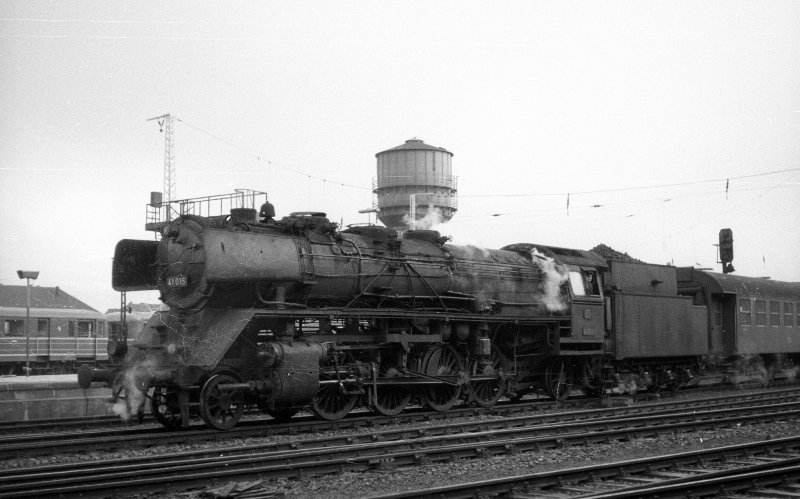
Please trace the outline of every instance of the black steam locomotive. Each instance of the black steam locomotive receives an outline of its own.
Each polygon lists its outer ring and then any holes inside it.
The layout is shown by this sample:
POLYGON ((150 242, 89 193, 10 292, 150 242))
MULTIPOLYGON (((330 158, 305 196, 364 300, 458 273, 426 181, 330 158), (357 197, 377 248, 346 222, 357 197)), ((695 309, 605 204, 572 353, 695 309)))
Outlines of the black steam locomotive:
POLYGON ((169 310, 156 313, 130 346, 123 334, 110 338, 108 349, 114 366, 107 370, 81 369, 78 377, 84 386, 103 380, 113 387, 114 399, 129 413, 140 413, 148 397, 155 418, 167 427, 185 427, 194 413, 215 429, 228 429, 237 423, 245 408, 253 407, 282 420, 306 407, 328 421, 341 418, 359 403, 382 415, 396 415, 413 402, 444 412, 462 400, 489 408, 503 396, 516 398, 539 388, 559 400, 576 388, 588 393, 683 386, 703 367, 747 360, 750 370, 784 370, 792 366, 800 346, 800 284, 728 277, 690 269, 609 261, 592 252, 532 244, 516 244, 497 250, 451 245, 437 231, 409 230, 401 236, 389 228, 367 225, 340 230, 321 213, 305 212, 275 220, 272 206, 265 202, 259 215, 255 195, 247 208, 241 203, 226 215, 202 216, 184 213, 171 220, 151 223, 146 227, 159 233, 160 241, 123 240, 116 245, 112 286, 119 291, 158 289, 169 310), (760 302, 781 310, 762 327, 760 302), (768 328, 776 340, 758 343, 756 327, 768 328), (752 334, 742 328, 746 310, 750 315, 752 334))

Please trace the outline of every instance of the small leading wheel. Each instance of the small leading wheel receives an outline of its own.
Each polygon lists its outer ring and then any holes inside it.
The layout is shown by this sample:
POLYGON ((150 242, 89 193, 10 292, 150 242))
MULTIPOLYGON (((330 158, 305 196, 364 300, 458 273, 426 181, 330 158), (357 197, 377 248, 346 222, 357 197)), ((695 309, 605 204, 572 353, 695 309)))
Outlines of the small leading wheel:
POLYGON ((228 430, 237 424, 243 412, 244 406, 243 396, 240 392, 233 390, 220 390, 219 385, 239 383, 238 379, 231 375, 222 373, 212 376, 203 386, 200 396, 200 415, 207 425, 220 430, 228 430))
MULTIPOLYGON (((375 413, 386 416, 394 416, 402 412, 411 400, 412 393, 405 387, 388 384, 379 385, 376 388, 377 394, 373 394, 371 402, 371 408, 375 413)), ((389 354, 381 359, 377 374, 378 378, 382 378, 397 379, 402 377, 401 366, 402 360, 402 355, 395 355, 389 354)))
POLYGON ((503 357, 497 349, 493 347, 490 356, 471 360, 470 375, 473 378, 491 378, 474 380, 470 382, 470 392, 471 400, 481 407, 492 407, 498 401, 505 391, 505 384, 503 376, 505 370, 503 357))
POLYGON ((547 364, 545 375, 545 388, 549 396, 555 400, 560 401, 566 400, 569 396, 574 385, 574 376, 572 367, 572 363, 569 359, 560 357, 553 357, 547 364))
POLYGON ((161 424, 167 428, 172 429, 182 429, 182 415, 178 397, 178 390, 162 385, 154 387, 151 402, 151 411, 155 419, 161 424))
POLYGON ((435 385, 425 389, 422 398, 423 404, 434 410, 443 412, 451 409, 461 394, 460 378, 463 371, 463 364, 457 352, 447 344, 433 348, 427 352, 423 361, 423 370, 426 375, 436 377, 449 377, 454 384, 445 384, 435 385))

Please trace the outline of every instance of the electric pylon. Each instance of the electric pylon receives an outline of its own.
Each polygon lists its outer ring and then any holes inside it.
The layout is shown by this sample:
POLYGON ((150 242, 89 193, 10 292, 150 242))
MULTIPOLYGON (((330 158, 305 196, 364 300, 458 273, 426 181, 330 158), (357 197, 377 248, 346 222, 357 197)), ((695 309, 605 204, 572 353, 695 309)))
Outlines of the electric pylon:
POLYGON ((170 113, 152 118, 146 121, 157 120, 161 132, 165 132, 165 150, 163 180, 163 202, 168 203, 175 199, 176 184, 173 131, 173 118, 170 113))

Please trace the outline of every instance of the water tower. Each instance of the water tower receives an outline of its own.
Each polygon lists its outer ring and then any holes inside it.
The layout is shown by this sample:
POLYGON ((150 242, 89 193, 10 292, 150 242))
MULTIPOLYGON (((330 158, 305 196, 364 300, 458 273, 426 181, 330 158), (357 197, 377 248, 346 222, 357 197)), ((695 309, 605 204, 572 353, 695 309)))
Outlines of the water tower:
POLYGON ((449 221, 457 210, 457 180, 452 174, 452 153, 442 148, 429 145, 416 138, 411 138, 401 145, 376 154, 377 162, 377 176, 373 184, 373 191, 376 196, 376 206, 379 218, 383 224, 401 232, 409 229, 409 218, 412 202, 415 206, 415 220, 421 220, 427 215, 431 206, 438 211, 442 222, 449 221))

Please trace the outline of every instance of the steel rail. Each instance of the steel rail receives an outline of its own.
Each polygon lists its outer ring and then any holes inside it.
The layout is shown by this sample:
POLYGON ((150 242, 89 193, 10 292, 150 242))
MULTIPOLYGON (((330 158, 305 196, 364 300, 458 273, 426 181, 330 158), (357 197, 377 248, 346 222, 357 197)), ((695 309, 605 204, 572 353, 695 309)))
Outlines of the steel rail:
MULTIPOLYGON (((430 435, 437 431, 474 431, 473 429, 502 429, 526 425, 561 424, 567 421, 617 419, 639 414, 669 414, 686 410, 688 405, 694 408, 705 407, 715 407, 719 409, 727 405, 739 409, 743 403, 756 404, 774 404, 782 400, 795 401, 799 389, 755 393, 745 396, 739 395, 713 397, 701 400, 664 402, 645 405, 597 409, 588 409, 548 414, 530 414, 531 409, 539 408, 542 403, 513 404, 489 409, 468 407, 458 408, 445 413, 426 411, 410 411, 394 417, 355 413, 350 417, 335 422, 321 421, 310 416, 300 417, 291 422, 281 423, 260 419, 244 422, 235 428, 224 432, 207 428, 199 424, 190 431, 170 431, 160 426, 150 426, 143 431, 140 427, 114 428, 81 432, 35 434, 0 437, 0 456, 5 458, 86 450, 90 448, 108 449, 124 444, 126 448, 151 445, 156 441, 160 444, 183 443, 188 439, 203 441, 237 438, 271 437, 277 434, 312 432, 361 427, 383 426, 395 423, 429 422, 462 416, 511 414, 509 417, 470 423, 459 422, 439 428, 435 426, 425 426, 430 435), (451 426, 457 430, 448 430, 451 426)), ((546 407, 551 407, 554 402, 545 402, 546 407)))
MULTIPOLYGON (((616 462, 470 482, 460 484, 394 493, 371 495, 368 499, 423 499, 428 498, 453 499, 505 493, 518 490, 521 497, 526 497, 520 490, 524 488, 544 489, 565 484, 579 485, 589 480, 610 479, 622 476, 628 477, 663 469, 728 460, 739 457, 746 458, 750 456, 786 451, 790 449, 800 453, 800 435, 762 441, 616 462)), ((685 497, 687 490, 700 496, 702 490, 711 490, 713 494, 724 490, 728 492, 740 488, 733 483, 759 479, 759 475, 768 476, 796 473, 797 462, 800 458, 792 457, 769 463, 762 463, 754 466, 716 472, 716 476, 709 474, 686 479, 666 480, 659 484, 639 485, 600 492, 579 495, 576 491, 571 497, 591 498, 646 497, 685 497), (733 486, 729 489, 725 487, 728 483, 733 486)))
POLYGON ((535 428, 524 427, 497 431, 485 431, 388 441, 377 441, 314 449, 297 448, 285 451, 235 454, 235 449, 229 449, 229 455, 181 459, 170 455, 143 463, 138 459, 68 466, 62 471, 35 469, 4 471, 0 485, 0 497, 59 495, 91 491, 153 486, 171 483, 256 474, 272 478, 374 468, 462 458, 470 458, 551 448, 579 443, 603 442, 633 438, 637 436, 738 424, 800 417, 800 403, 771 406, 769 412, 758 406, 749 411, 729 408, 721 412, 727 415, 716 419, 710 411, 676 415, 675 421, 668 423, 666 415, 629 418, 626 426, 621 419, 602 422, 586 422, 535 428))
POLYGON ((584 495, 578 497, 597 499, 653 497, 665 498, 670 497, 695 497, 707 495, 729 494, 736 491, 749 490, 767 485, 775 485, 800 479, 800 457, 795 456, 787 459, 778 459, 772 462, 763 463, 720 471, 703 473, 697 476, 667 480, 661 483, 647 486, 635 486, 608 492, 584 495))
MULTIPOLYGON (((23 431, 36 431, 54 428, 64 428, 111 425, 120 423, 120 417, 113 415, 103 416, 52 418, 22 421, 0 421, 0 439, 5 435, 23 431)), ((549 408, 553 408, 579 404, 592 403, 598 399, 573 397, 567 400, 559 402, 540 399, 532 402, 520 403, 499 402, 496 406, 487 409, 475 407, 469 408, 457 406, 450 410, 458 417, 458 411, 467 410, 481 411, 479 413, 501 414, 526 411, 529 404, 549 408)), ((710 385, 690 388, 683 390, 662 392, 658 394, 647 392, 627 396, 635 399, 666 398, 678 397, 683 394, 712 391, 717 392, 734 391, 756 388, 756 383, 738 385, 710 385)), ((787 380, 773 380, 769 385, 770 390, 761 392, 768 394, 798 386, 798 382, 787 380)), ((154 421, 150 414, 146 414, 144 420, 147 424, 154 421)), ((446 415, 437 416, 438 413, 430 413, 432 418, 446 418, 446 415)), ((292 422, 303 420, 303 415, 295 418, 292 422)), ((397 415, 392 420, 402 419, 403 415, 397 415)), ((242 424, 249 424, 246 419, 242 424)), ((417 413, 411 408, 417 418, 417 413)), ((799 391, 800 388, 793 388, 799 391)))

